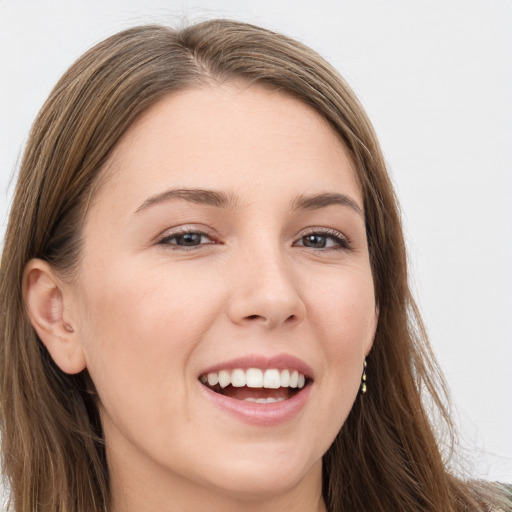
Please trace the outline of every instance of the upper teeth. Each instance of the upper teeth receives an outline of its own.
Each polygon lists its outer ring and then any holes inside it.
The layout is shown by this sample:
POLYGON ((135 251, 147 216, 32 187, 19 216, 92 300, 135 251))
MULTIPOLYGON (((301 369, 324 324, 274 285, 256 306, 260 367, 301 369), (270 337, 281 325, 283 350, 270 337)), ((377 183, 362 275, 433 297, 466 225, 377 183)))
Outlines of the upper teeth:
POLYGON ((234 387, 265 388, 276 389, 282 387, 303 388, 305 384, 305 376, 296 370, 286 370, 271 369, 263 370, 256 368, 250 368, 248 369, 221 370, 218 372, 211 372, 201 375, 201 381, 210 386, 214 386, 218 384, 223 388, 231 384, 234 387))

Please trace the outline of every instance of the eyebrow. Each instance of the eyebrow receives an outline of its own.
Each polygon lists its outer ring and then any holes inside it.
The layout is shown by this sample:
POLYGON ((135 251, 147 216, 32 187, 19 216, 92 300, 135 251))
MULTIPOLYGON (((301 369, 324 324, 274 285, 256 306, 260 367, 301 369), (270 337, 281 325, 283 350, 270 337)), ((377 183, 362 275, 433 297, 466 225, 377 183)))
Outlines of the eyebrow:
MULTIPOLYGON (((238 202, 235 195, 219 191, 200 189, 172 189, 151 196, 142 203, 136 210, 137 213, 157 204, 175 199, 183 200, 197 204, 211 206, 219 208, 226 208, 235 209, 238 202)), ((327 207, 333 205, 347 206, 359 214, 363 215, 362 209, 354 200, 345 194, 337 193, 321 193, 308 196, 302 194, 295 197, 292 203, 292 210, 315 210, 327 207)))
POLYGON ((310 195, 311 196, 300 195, 295 198, 292 204, 292 208, 296 210, 315 210, 327 207, 333 205, 338 205, 345 206, 350 208, 359 214, 363 216, 363 211, 356 201, 344 194, 338 193, 320 193, 322 194, 310 195))
POLYGON ((136 213, 146 209, 151 206, 174 199, 179 199, 191 202, 197 204, 212 206, 220 208, 235 208, 237 201, 236 196, 217 191, 200 189, 172 189, 167 191, 154 195, 145 200, 142 205, 137 208, 136 213))

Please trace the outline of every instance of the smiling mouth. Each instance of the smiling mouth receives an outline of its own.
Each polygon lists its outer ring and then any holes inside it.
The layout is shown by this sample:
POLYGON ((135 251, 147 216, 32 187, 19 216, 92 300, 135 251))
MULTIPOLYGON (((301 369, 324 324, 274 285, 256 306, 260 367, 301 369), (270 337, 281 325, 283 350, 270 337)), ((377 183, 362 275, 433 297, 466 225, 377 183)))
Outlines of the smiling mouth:
POLYGON ((233 399, 263 404, 285 401, 291 398, 301 391, 304 387, 310 383, 310 379, 295 369, 268 369, 250 368, 248 369, 221 370, 217 372, 208 372, 200 376, 201 383, 216 393, 233 399))

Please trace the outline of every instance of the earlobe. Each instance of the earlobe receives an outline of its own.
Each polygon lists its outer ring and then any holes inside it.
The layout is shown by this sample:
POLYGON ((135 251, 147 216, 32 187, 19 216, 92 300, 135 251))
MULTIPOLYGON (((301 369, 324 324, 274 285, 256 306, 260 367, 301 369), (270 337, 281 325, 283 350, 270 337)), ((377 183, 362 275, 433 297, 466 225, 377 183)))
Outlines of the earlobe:
POLYGON ((76 332, 73 326, 73 321, 65 316, 67 299, 62 282, 48 263, 39 259, 33 259, 26 265, 23 280, 23 295, 30 321, 42 342, 46 347, 54 361, 65 373, 72 374, 78 373, 86 367, 85 357, 76 332))

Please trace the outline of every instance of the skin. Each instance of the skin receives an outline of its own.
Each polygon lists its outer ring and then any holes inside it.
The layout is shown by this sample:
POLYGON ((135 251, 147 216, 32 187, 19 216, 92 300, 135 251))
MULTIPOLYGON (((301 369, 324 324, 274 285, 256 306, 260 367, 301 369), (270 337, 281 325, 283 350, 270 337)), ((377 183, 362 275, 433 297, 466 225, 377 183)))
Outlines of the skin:
POLYGON ((365 232, 362 195, 348 153, 330 126, 313 109, 286 95, 256 86, 228 84, 201 87, 171 94, 147 111, 127 132, 115 150, 88 211, 83 231, 84 247, 76 277, 66 283, 43 261, 33 260, 27 265, 24 290, 32 323, 58 365, 71 374, 87 368, 97 388, 112 480, 113 510, 128 512, 326 510, 321 495, 321 459, 346 419, 359 390, 364 357, 370 351, 378 319, 365 232), (286 353, 302 359, 314 370, 314 380, 308 401, 298 415, 277 426, 251 425, 218 408, 204 397, 198 377, 210 365, 253 354, 268 356, 286 353), (150 203, 165 190, 186 188, 222 191, 236 201, 226 208, 173 198, 150 203), (313 209, 293 209, 296 197, 322 193, 345 194, 361 209, 337 203, 313 209), (182 247, 183 238, 171 236, 182 228, 205 234, 194 247, 182 247), (318 233, 326 247, 311 246, 311 233, 318 233), (336 239, 326 229, 340 234, 336 239))

